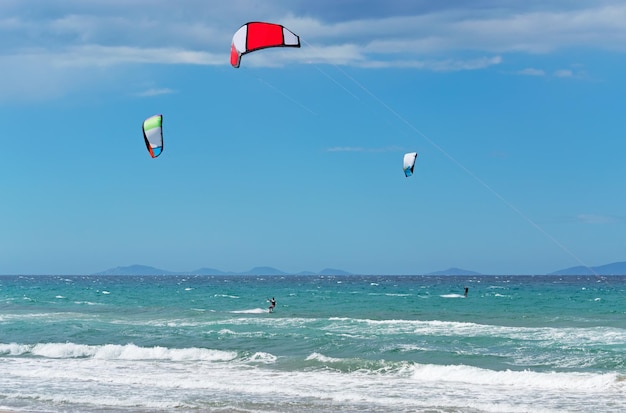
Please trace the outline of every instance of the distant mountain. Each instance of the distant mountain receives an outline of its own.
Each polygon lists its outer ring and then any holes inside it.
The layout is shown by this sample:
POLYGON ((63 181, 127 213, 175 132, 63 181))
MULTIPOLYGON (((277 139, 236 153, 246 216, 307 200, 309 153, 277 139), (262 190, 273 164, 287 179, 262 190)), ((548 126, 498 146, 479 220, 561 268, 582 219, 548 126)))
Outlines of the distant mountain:
MULTIPOLYGON (((255 267, 247 271, 241 272, 227 272, 211 268, 201 268, 193 271, 175 272, 144 265, 132 265, 128 266, 122 266, 109 269, 93 274, 94 275, 215 275, 219 276, 228 275, 255 275, 262 276, 279 275, 283 276, 288 275, 298 275, 302 276, 306 275, 343 276, 352 274, 346 271, 338 269, 326 268, 319 272, 303 271, 296 274, 292 273, 288 273, 272 267, 255 267)), ((609 264, 588 268, 584 266, 573 267, 559 270, 546 275, 626 275, 626 262, 616 262, 609 264)), ((443 275, 458 276, 472 276, 483 275, 477 272, 453 267, 448 269, 424 274, 439 276, 443 275)))
POLYGON ((467 276, 482 275, 479 273, 463 269, 453 267, 446 270, 432 272, 425 275, 442 275, 463 276, 467 276))
POLYGON ((142 265, 133 265, 129 266, 122 266, 113 268, 93 274, 94 275, 176 275, 177 273, 160 269, 154 267, 142 265))
MULTIPOLYGON (((216 275, 220 276, 227 275, 256 275, 260 276, 273 275, 293 275, 272 267, 255 267, 247 271, 241 272, 226 272, 211 268, 202 268, 192 271, 175 272, 144 265, 132 265, 128 266, 122 266, 108 269, 91 275, 216 275)), ((339 269, 325 269, 318 273, 307 271, 301 272, 295 275, 350 275, 350 273, 339 269)))
POLYGON ((318 274, 310 271, 302 271, 294 275, 301 276, 307 276, 316 275, 318 274))
POLYGON ((337 275, 342 276, 347 275, 351 275, 351 273, 338 269, 326 268, 319 272, 318 275, 330 276, 331 275, 337 275))
POLYGON ((190 272, 190 275, 230 275, 231 273, 221 271, 216 269, 210 268, 201 268, 190 272))
POLYGON ((240 273, 243 275, 287 275, 287 273, 271 267, 256 267, 246 272, 240 273))
POLYGON ((547 275, 626 275, 626 262, 617 262, 609 264, 589 268, 584 266, 580 266, 572 267, 556 271, 547 275))

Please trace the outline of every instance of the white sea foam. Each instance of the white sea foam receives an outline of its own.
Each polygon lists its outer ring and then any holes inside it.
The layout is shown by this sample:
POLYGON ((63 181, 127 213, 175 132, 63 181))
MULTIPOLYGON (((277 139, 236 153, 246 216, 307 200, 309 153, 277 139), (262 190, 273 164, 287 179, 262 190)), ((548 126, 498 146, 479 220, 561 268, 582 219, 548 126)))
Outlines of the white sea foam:
POLYGON ((324 355, 316 352, 314 352, 307 357, 306 360, 314 360, 319 361, 325 363, 335 363, 340 362, 343 360, 339 358, 329 357, 324 355))
POLYGON ((244 359, 244 361, 246 361, 256 363, 271 364, 276 362, 277 358, 275 355, 269 353, 263 352, 257 352, 244 359))
POLYGON ((398 344, 400 345, 389 346, 383 349, 387 351, 392 350, 398 350, 402 352, 422 351, 426 351, 430 350, 426 347, 412 344, 398 344))
MULTIPOLYGON (((38 321, 50 319, 58 319, 63 317, 67 315, 67 313, 48 312, 50 313, 41 313, 19 314, 3 314, 2 316, 4 320, 34 320, 38 321)), ((73 313, 72 316, 78 317, 82 317, 82 315, 73 313)))
POLYGON ((4 355, 17 356, 22 355, 29 352, 32 346, 27 345, 23 344, 11 343, 6 344, 0 344, 0 355, 4 355))
POLYGON ((399 319, 389 320, 354 319, 343 317, 333 317, 328 320, 335 321, 324 328, 327 330, 353 334, 413 334, 429 336, 441 335, 446 336, 507 338, 505 339, 531 340, 539 345, 543 342, 548 346, 558 343, 565 345, 580 345, 580 343, 604 345, 619 345, 626 342, 626 329, 610 327, 568 328, 546 327, 521 327, 490 325, 465 322, 430 320, 405 320, 399 319))
POLYGON ((229 298, 236 299, 240 298, 239 296, 224 294, 214 294, 214 297, 229 298))
MULTIPOLYGON (((178 361, 163 354, 176 349, 129 349, 130 352, 160 352, 159 358, 123 358, 118 354, 113 358, 80 358, 67 360, 32 358, 18 358, 2 364, 3 373, 0 377, 0 396, 5 404, 18 399, 62 403, 65 411, 85 411, 81 405, 102 411, 108 407, 141 410, 174 409, 207 411, 212 406, 251 401, 257 408, 240 405, 239 411, 286 411, 295 402, 309 406, 308 411, 324 412, 341 411, 387 411, 402 412, 425 411, 527 412, 593 411, 622 412, 626 407, 623 395, 626 390, 626 381, 614 374, 572 373, 541 373, 525 371, 497 371, 462 365, 441 366, 425 364, 406 364, 401 368, 370 371, 360 369, 348 372, 322 368, 294 371, 271 368, 275 361, 273 354, 258 352, 244 360, 227 360, 223 363, 186 362, 199 356, 183 358, 178 361), (79 406, 71 410, 68 406, 79 406)), ((306 359, 324 363, 336 363, 344 360, 313 352, 306 359)))
POLYGON ((175 349, 157 346, 153 347, 140 347, 133 344, 121 345, 107 345, 97 346, 69 343, 43 343, 32 345, 12 343, 8 344, 0 344, 0 355, 20 356, 25 355, 31 355, 53 359, 65 359, 88 358, 107 360, 159 360, 182 361, 229 361, 237 357, 237 352, 197 348, 189 348, 175 349))
POLYGON ((617 374, 568 373, 550 372, 546 373, 527 371, 496 371, 462 365, 449 366, 433 365, 414 365, 413 370, 413 376, 416 380, 428 382, 436 381, 452 383, 465 383, 475 385, 491 385, 501 387, 514 386, 518 388, 523 387, 534 389, 555 390, 582 390, 587 391, 591 389, 599 390, 620 387, 626 389, 626 385, 620 385, 617 374))
POLYGON ((450 294, 446 294, 440 295, 440 297, 445 298, 465 298, 464 295, 452 293, 450 294))
POLYGON ((269 311, 268 310, 260 308, 253 308, 255 309, 238 310, 230 311, 230 313, 239 314, 257 314, 266 313, 269 311))

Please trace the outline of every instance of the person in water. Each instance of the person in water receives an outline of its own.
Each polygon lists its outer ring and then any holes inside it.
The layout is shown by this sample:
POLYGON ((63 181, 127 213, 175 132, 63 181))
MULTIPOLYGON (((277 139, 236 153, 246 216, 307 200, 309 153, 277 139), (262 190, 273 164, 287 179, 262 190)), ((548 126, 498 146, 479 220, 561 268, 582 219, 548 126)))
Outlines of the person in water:
POLYGON ((272 299, 268 299, 269 303, 270 303, 269 308, 269 312, 272 313, 276 305, 276 301, 274 297, 270 298, 272 299))
POLYGON ((468 292, 469 288, 467 287, 465 287, 464 290, 464 296, 466 297, 468 296, 468 292))

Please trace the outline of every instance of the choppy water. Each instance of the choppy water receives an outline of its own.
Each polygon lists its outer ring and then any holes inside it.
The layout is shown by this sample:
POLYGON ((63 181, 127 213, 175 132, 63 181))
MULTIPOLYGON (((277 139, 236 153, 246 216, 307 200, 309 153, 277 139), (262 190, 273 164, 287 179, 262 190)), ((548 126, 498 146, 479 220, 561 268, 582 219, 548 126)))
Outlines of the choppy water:
POLYGON ((536 277, 336 276, 212 277, 0 276, 0 408, 28 412, 565 412, 626 412, 626 277, 536 277), (274 314, 267 313, 267 298, 274 296, 278 302, 274 314), (465 285, 469 287, 469 297, 462 296, 465 285))

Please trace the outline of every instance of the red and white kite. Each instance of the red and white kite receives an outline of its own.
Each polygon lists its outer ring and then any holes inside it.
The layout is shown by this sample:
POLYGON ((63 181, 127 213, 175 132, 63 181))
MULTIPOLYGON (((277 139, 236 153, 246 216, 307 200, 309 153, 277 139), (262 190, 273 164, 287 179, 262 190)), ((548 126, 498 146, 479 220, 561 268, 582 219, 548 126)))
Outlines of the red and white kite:
POLYGON ((239 68, 242 55, 261 49, 275 47, 300 47, 300 40, 298 36, 286 28, 281 25, 277 24, 261 22, 250 22, 245 24, 234 33, 231 49, 231 55, 230 59, 232 67, 239 68))

